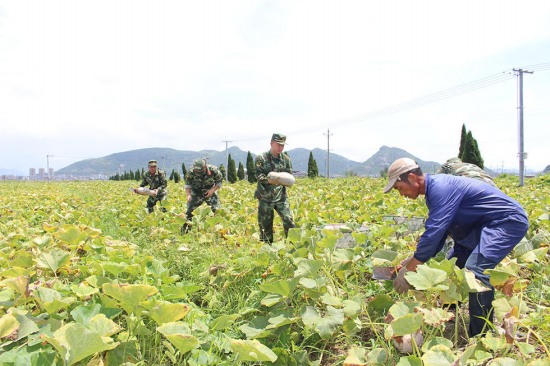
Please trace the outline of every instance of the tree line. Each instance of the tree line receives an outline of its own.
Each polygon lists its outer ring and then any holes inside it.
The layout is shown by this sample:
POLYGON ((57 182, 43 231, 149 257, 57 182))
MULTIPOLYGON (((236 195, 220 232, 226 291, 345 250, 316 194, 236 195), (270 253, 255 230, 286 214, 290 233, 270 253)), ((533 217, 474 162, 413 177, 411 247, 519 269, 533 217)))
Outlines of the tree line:
MULTIPOLYGON (((225 181, 227 173, 227 180, 230 184, 246 178, 250 183, 256 183, 254 160, 250 151, 248 151, 246 165, 246 173, 242 162, 239 161, 238 168, 235 161, 229 153, 228 157, 227 170, 222 163, 219 167, 225 181), (246 174, 249 172, 255 172, 252 174, 246 174)), ((464 123, 462 126, 458 156, 463 162, 475 164, 482 169, 484 168, 484 161, 481 155, 477 141, 473 136, 471 131, 468 132, 464 123)), ((141 170, 126 172, 120 174, 118 173, 110 177, 109 180, 130 180, 141 181, 145 171, 143 167, 141 170)), ((307 175, 310 178, 315 178, 319 176, 318 165, 310 150, 307 175)), ((187 170, 184 163, 182 163, 182 175, 173 169, 168 179, 178 184, 187 174, 187 170)), ((381 176, 387 175, 387 168, 380 172, 381 176)))
MULTIPOLYGON (((246 179, 251 183, 255 183, 257 182, 255 174, 255 163, 250 151, 248 151, 246 165, 246 172, 243 164, 239 161, 238 168, 235 161, 229 153, 228 157, 227 170, 223 164, 218 167, 225 181, 227 175, 227 181, 231 183, 246 179), (249 172, 253 172, 253 174, 246 174, 249 172)), ((109 180, 130 180, 141 181, 145 172, 144 167, 140 170, 118 173, 109 177, 109 180)), ((181 168, 182 174, 181 174, 173 168, 168 179, 178 184, 187 174, 185 163, 182 164, 181 168)), ((318 177, 318 171, 317 164, 313 156, 312 151, 310 154, 308 164, 308 177, 313 178, 318 177)))

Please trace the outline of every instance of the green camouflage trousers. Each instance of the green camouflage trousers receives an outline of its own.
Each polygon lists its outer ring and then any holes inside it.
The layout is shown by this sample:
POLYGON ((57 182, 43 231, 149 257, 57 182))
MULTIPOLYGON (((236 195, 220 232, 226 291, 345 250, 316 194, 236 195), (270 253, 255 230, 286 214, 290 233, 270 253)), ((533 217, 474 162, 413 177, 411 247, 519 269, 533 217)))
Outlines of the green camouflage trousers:
POLYGON ((260 232, 260 240, 269 243, 273 243, 273 231, 274 209, 278 213, 282 220, 286 238, 289 229, 295 227, 293 216, 287 199, 276 202, 270 202, 259 200, 258 211, 258 221, 260 232))
MULTIPOLYGON (((149 196, 146 203, 147 207, 149 213, 153 212, 155 206, 157 202, 161 202, 165 197, 165 195, 158 195, 156 196, 149 196)), ((161 206, 161 210, 164 211, 166 210, 161 206)))
POLYGON ((193 216, 192 212, 197 208, 204 202, 211 207, 212 211, 214 212, 221 207, 221 203, 218 194, 214 193, 209 199, 205 199, 200 193, 195 193, 194 190, 191 194, 191 200, 188 202, 186 215, 188 220, 191 220, 193 216))

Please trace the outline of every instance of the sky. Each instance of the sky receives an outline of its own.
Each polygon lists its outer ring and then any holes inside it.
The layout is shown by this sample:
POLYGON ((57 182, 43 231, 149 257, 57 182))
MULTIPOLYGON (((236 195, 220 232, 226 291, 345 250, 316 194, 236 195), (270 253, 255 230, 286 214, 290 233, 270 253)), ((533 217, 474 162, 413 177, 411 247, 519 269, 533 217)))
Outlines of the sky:
POLYGON ((423 160, 442 162, 457 155, 462 124, 474 135, 488 169, 519 168, 518 77, 515 68, 534 72, 523 74, 524 150, 527 154, 525 169, 543 170, 550 162, 550 1, 466 0, 322 1, 228 0, 167 0, 159 2, 136 0, 48 0, 0 0, 0 120, 3 138, 0 147, 0 169, 13 169, 28 175, 29 168, 62 168, 74 162, 142 148, 165 147, 180 150, 223 150, 233 146, 257 154, 268 150, 272 132, 287 134, 288 148, 320 148, 356 161, 366 161, 383 146, 398 147, 423 160))

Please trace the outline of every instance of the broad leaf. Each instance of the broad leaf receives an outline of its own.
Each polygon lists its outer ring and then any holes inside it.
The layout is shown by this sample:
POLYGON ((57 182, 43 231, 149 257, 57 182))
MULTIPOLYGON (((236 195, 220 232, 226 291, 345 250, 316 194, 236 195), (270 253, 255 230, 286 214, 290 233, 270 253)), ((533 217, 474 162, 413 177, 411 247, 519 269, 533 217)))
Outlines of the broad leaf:
POLYGON ((70 254, 60 249, 54 249, 48 253, 42 253, 35 259, 37 267, 38 268, 46 270, 49 270, 55 274, 58 270, 60 268, 66 265, 70 262, 70 254))
POLYGON ((258 341, 256 340, 240 340, 232 339, 230 342, 232 350, 236 354, 239 361, 274 362, 277 360, 277 355, 270 349, 258 341))
POLYGON ((416 272, 406 272, 405 277, 410 284, 417 290, 444 290, 448 289, 447 280, 448 282, 448 277, 446 272, 442 270, 429 267, 428 265, 421 265, 417 267, 416 272))
POLYGON ((158 327, 157 326, 157 331, 163 335, 179 350, 184 354, 198 347, 199 345, 197 338, 192 335, 189 327, 187 324, 180 322, 172 322, 170 323, 166 323, 158 327))
POLYGON ((107 351, 115 348, 119 344, 108 337, 101 337, 99 334, 92 332, 82 325, 77 323, 72 323, 62 327, 54 332, 53 336, 42 335, 42 338, 56 348, 56 349, 68 365, 72 365, 96 353, 107 351))

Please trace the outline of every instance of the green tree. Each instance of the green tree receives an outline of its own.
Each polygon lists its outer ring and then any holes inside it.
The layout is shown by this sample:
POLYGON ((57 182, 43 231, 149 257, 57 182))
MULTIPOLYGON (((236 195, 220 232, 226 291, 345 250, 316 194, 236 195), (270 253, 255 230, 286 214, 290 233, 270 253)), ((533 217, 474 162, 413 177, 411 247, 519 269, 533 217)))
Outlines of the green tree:
POLYGON ((237 173, 237 176, 239 180, 243 180, 245 176, 244 170, 244 166, 243 166, 242 162, 239 162, 237 173))
POLYGON ((230 153, 228 156, 228 159, 227 178, 230 183, 235 183, 237 180, 237 172, 235 162, 232 158, 230 153))
POLYGON ((184 178, 185 178, 185 177, 187 174, 187 170, 184 163, 182 163, 182 174, 184 178))
POLYGON ((179 173, 180 172, 175 171, 177 172, 174 172, 174 183, 179 183, 181 181, 181 177, 179 173))
POLYGON ((311 178, 315 178, 319 175, 317 163, 313 156, 312 151, 310 151, 310 153, 308 163, 308 177, 311 178))
POLYGON ((462 156, 460 157, 463 162, 475 164, 476 157, 475 148, 475 142, 473 137, 472 136, 471 131, 469 131, 466 138, 465 143, 464 150, 462 156))
POLYGON ((255 165, 254 160, 250 151, 249 152, 248 150, 246 167, 247 171, 247 178, 248 182, 252 183, 256 183, 257 181, 255 171, 255 165))
POLYGON ((477 141, 473 136, 472 131, 468 131, 464 140, 464 146, 462 154, 458 157, 464 162, 474 164, 478 166, 482 169, 484 168, 484 161, 481 155, 477 141))
POLYGON ((134 176, 136 181, 141 181, 142 177, 141 176, 140 170, 138 169, 137 169, 134 176))
POLYGON ((473 163, 482 169, 484 168, 484 160, 481 155, 477 141, 477 140, 472 137, 474 148, 474 161, 473 163))
POLYGON ((465 145, 467 137, 467 131, 464 123, 462 126, 460 142, 459 151, 457 156, 460 158, 463 154, 464 153, 465 145))
POLYGON ((169 177, 169 180, 174 180, 174 174, 175 172, 173 168, 169 177))
POLYGON ((219 167, 220 172, 222 175, 223 179, 226 179, 226 169, 224 165, 222 163, 219 167))

